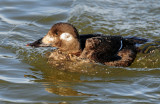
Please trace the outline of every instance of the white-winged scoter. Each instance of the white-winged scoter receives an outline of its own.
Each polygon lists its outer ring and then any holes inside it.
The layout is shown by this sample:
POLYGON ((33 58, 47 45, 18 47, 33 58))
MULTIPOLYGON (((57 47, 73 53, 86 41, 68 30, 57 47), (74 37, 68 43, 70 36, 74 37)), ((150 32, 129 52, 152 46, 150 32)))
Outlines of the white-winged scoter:
POLYGON ((45 46, 57 47, 58 49, 50 54, 49 58, 53 58, 55 60, 59 60, 72 59, 72 57, 80 59, 87 59, 91 61, 89 62, 97 62, 110 66, 129 66, 134 60, 138 51, 136 46, 134 45, 137 44, 141 44, 146 42, 148 40, 144 39, 141 39, 134 37, 111 36, 109 36, 101 34, 89 34, 79 35, 77 29, 72 25, 68 23, 58 23, 52 26, 52 27, 47 34, 42 38, 32 43, 28 44, 28 46, 39 47, 47 47, 45 46))

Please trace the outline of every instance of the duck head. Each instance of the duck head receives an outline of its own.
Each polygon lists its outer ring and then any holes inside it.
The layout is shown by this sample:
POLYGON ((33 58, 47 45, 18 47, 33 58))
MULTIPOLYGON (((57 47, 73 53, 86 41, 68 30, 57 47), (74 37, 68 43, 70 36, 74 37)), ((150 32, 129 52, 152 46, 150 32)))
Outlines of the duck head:
POLYGON ((48 47, 48 46, 52 47, 56 47, 60 50, 65 52, 74 53, 81 52, 81 48, 79 39, 79 35, 77 29, 72 25, 68 23, 58 23, 52 26, 52 27, 44 37, 32 43, 28 44, 28 46, 37 47, 48 47))

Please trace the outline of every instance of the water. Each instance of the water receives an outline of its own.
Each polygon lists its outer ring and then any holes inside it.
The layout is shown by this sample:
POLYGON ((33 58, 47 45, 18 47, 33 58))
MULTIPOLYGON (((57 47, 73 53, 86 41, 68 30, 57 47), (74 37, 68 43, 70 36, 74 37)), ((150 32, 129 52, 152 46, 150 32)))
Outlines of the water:
POLYGON ((105 103, 114 104, 151 104, 160 102, 160 70, 159 43, 155 46, 150 46, 151 52, 147 54, 147 51, 145 54, 139 53, 133 64, 129 67, 109 67, 101 65, 84 65, 79 68, 85 69, 81 72, 73 72, 61 70, 61 68, 52 67, 47 64, 47 60, 45 57, 45 53, 51 48, 36 48, 26 47, 26 44, 34 41, 45 35, 52 25, 58 22, 69 22, 75 26, 81 34, 88 33, 102 33, 108 35, 136 36, 150 39, 150 42, 145 45, 142 45, 141 48, 145 47, 146 45, 155 43, 154 41, 160 41, 160 0, 58 0, 60 1, 52 0, 1 0, 0 3, 0 103, 3 104, 107 104, 105 103))

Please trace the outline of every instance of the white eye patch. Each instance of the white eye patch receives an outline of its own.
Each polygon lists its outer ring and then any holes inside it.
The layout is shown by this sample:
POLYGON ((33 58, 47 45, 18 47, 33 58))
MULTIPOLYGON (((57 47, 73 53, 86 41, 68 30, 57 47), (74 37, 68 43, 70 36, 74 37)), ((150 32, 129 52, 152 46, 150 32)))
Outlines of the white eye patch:
POLYGON ((60 35, 60 39, 64 40, 69 41, 73 39, 72 35, 68 33, 63 33, 60 35))

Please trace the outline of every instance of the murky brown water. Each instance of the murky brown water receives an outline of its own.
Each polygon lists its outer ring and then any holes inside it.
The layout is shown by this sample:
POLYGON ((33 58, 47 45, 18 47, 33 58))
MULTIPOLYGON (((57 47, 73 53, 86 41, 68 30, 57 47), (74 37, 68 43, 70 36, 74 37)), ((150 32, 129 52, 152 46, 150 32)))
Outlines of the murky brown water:
POLYGON ((160 102, 160 43, 154 41, 160 41, 160 0, 58 0, 15 0, 1 0, 0 3, 0 103, 3 104, 107 104, 105 103, 114 104, 155 104, 160 102), (89 33, 102 33, 108 35, 136 36, 140 37, 147 38, 153 41, 141 46, 141 49, 149 44, 155 44, 157 45, 148 47, 153 51, 147 54, 139 53, 134 63, 129 67, 109 67, 97 64, 98 65, 88 64, 84 64, 76 68, 82 69, 82 72, 71 72, 61 70, 69 66, 57 67, 49 66, 45 57, 45 53, 52 48, 33 48, 24 46, 28 43, 36 40, 45 35, 52 25, 58 22, 68 22, 74 25, 78 29, 80 34, 89 33))

